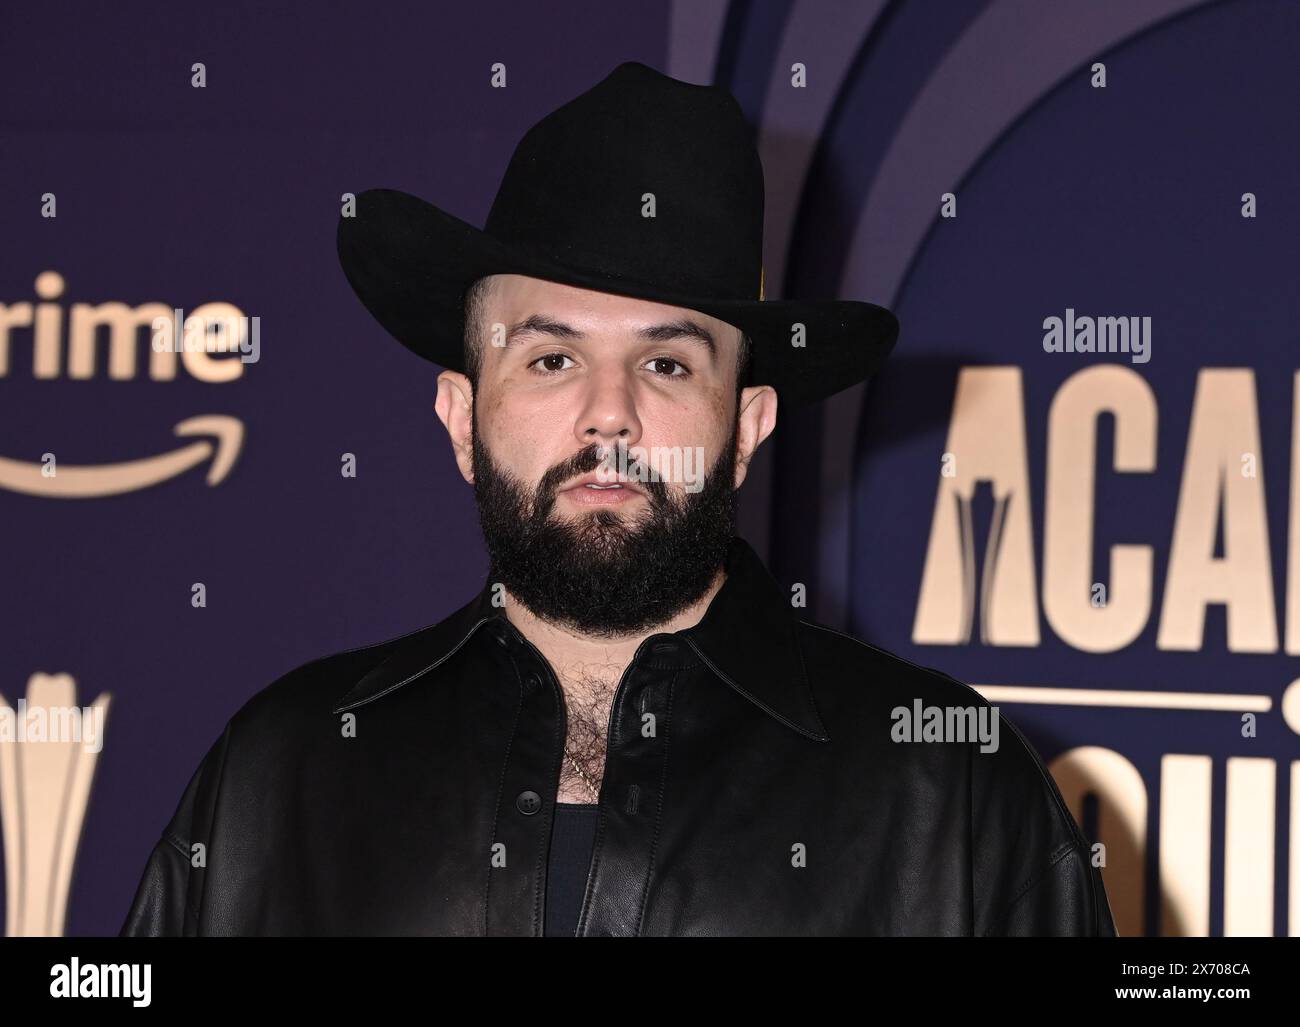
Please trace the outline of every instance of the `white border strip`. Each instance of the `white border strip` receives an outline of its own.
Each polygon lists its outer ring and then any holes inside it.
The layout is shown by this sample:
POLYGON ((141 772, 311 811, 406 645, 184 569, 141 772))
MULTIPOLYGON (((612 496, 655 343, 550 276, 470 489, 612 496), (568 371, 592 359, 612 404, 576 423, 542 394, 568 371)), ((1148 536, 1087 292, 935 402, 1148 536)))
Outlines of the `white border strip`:
POLYGON ((1243 695, 1208 693, 1162 692, 1105 689, 983 685, 971 684, 977 691, 991 702, 1086 706, 1124 707, 1266 713, 1272 709, 1272 698, 1266 695, 1243 695))

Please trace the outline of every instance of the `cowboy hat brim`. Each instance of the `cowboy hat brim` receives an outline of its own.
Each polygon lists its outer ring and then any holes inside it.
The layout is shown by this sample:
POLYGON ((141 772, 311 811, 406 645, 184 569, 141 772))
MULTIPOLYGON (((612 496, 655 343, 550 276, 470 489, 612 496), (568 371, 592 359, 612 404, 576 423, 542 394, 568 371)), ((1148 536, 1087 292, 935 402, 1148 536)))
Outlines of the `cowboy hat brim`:
POLYGON ((899 325, 892 311, 858 300, 736 300, 678 294, 657 285, 580 269, 566 263, 562 252, 539 252, 531 247, 505 242, 413 195, 394 189, 372 189, 357 195, 354 216, 340 216, 336 247, 345 276, 364 306, 394 338, 418 355, 445 368, 464 372, 463 296, 475 279, 494 274, 519 274, 700 311, 739 328, 751 337, 751 383, 773 385, 783 404, 798 405, 816 402, 865 379, 885 360, 897 340, 899 325), (796 324, 804 326, 802 345, 794 345, 796 324))

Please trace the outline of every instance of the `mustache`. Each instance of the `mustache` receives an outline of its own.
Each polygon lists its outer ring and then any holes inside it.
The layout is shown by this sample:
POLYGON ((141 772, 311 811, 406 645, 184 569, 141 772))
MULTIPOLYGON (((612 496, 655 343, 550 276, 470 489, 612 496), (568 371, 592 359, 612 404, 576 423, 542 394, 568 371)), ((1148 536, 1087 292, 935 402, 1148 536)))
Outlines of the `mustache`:
MULTIPOLYGON (((536 516, 545 517, 553 505, 558 488, 572 478, 591 472, 603 463, 612 465, 616 452, 615 447, 605 447, 598 443, 592 443, 577 453, 549 469, 543 474, 536 491, 536 516)), ((625 458, 629 477, 635 477, 655 505, 668 502, 668 491, 665 482, 647 473, 648 469, 642 461, 625 458)), ((626 450, 625 444, 619 442, 618 446, 626 450)))

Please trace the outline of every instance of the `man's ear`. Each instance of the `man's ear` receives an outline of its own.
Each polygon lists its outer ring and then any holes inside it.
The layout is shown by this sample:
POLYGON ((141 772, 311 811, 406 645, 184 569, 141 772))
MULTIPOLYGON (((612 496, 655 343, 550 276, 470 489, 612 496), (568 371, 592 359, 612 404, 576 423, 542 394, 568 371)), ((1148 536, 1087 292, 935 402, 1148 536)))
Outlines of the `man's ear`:
POLYGON ((438 376, 435 410, 448 432, 458 467, 466 481, 473 484, 472 441, 473 419, 473 386, 466 375, 452 370, 445 370, 438 376))
POLYGON ((736 446, 735 487, 739 488, 746 476, 748 465, 756 449, 775 427, 778 403, 777 394, 771 386, 761 385, 744 388, 741 394, 736 446))

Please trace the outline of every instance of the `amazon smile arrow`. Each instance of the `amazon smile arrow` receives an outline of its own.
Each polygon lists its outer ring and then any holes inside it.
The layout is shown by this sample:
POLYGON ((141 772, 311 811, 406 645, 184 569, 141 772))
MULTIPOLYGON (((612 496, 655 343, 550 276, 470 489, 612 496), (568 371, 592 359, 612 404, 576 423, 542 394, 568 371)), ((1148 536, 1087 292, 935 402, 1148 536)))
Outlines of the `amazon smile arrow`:
POLYGON ((206 480, 210 486, 215 486, 227 476, 241 451, 245 428, 239 419, 223 415, 203 415, 187 419, 174 426, 176 436, 211 436, 166 453, 140 459, 98 466, 56 466, 51 474, 45 464, 19 461, 0 457, 0 488, 46 498, 93 498, 130 492, 155 485, 181 474, 211 458, 206 480))

